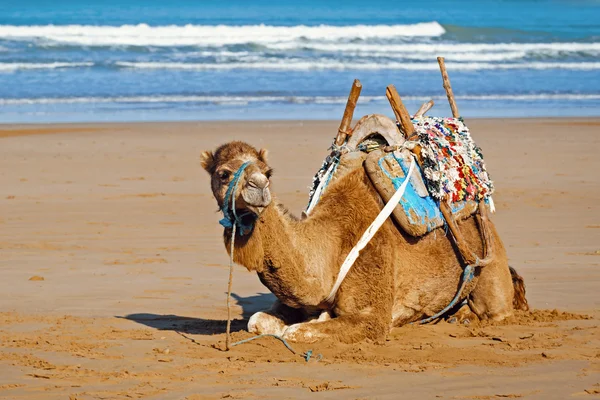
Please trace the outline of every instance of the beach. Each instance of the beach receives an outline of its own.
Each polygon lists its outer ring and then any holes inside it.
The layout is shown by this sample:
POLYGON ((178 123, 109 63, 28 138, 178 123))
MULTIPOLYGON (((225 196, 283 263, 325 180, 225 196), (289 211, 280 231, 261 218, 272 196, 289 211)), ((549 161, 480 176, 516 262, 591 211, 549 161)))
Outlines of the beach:
MULTIPOLYGON (((599 118, 548 118, 544 119, 467 119, 474 138, 481 148, 496 188, 494 221, 508 251, 510 264, 524 277, 532 313, 521 313, 503 323, 442 324, 394 328, 384 345, 323 343, 293 345, 297 351, 314 351, 309 363, 274 339, 260 339, 224 352, 228 258, 223 242, 219 211, 211 192, 209 178, 199 165, 199 153, 235 139, 268 149, 270 165, 274 168, 273 193, 297 216, 305 208, 312 176, 320 166, 340 122, 336 121, 269 121, 0 125, 0 365, 0 399, 100 399, 133 398, 177 399, 262 398, 428 398, 467 399, 521 398, 595 398, 600 392, 600 204, 599 118)), ((234 272, 234 340, 247 338, 246 323, 252 313, 269 307, 274 298, 252 273, 237 265, 234 272)))

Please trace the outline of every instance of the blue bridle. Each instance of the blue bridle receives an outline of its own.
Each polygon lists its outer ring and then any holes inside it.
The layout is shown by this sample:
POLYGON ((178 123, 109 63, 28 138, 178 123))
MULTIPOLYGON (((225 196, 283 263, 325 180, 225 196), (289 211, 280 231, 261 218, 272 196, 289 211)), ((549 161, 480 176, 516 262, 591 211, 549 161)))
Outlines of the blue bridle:
POLYGON ((251 163, 249 160, 241 165, 239 169, 235 173, 228 187, 221 209, 224 217, 218 222, 225 228, 233 228, 234 224, 235 224, 241 237, 249 232, 253 229, 253 224, 244 224, 242 220, 243 216, 250 213, 246 213, 238 216, 236 212, 235 203, 235 194, 237 190, 238 183, 244 171, 251 163), (228 206, 231 198, 231 208, 228 206))

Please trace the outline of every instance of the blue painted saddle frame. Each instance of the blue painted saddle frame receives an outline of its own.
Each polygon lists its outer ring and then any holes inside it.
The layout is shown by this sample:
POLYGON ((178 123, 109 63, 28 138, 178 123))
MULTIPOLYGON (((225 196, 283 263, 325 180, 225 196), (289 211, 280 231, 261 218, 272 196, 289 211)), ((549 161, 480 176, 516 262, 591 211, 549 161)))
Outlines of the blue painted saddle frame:
MULTIPOLYGON (((435 200, 429 195, 423 197, 418 194, 411 181, 407 186, 404 194, 399 203, 407 217, 408 221, 412 224, 425 226, 428 233, 444 225, 445 221, 439 207, 439 202, 435 200)), ((389 153, 378 160, 378 165, 381 170, 391 181, 395 190, 399 188, 405 180, 409 167, 402 158, 396 157, 394 153, 389 153), (400 167, 404 173, 404 177, 395 176, 387 170, 383 164, 385 159, 389 161, 395 161, 400 167)), ((453 213, 457 213, 464 209, 466 202, 462 201, 451 204, 451 209, 453 213)), ((422 174, 418 165, 416 165, 414 173, 422 174)))

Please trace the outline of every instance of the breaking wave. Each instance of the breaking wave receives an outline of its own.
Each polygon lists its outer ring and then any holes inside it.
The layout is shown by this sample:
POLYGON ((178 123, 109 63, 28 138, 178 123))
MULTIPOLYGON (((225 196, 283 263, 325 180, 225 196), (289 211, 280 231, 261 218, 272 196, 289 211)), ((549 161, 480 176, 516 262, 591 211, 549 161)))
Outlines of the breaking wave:
POLYGON ((0 38, 12 40, 42 40, 51 43, 90 46, 216 46, 245 43, 267 44, 280 42, 303 41, 330 41, 366 39, 387 39, 403 37, 436 37, 444 34, 445 30, 437 21, 407 25, 368 25, 334 26, 327 25, 311 26, 300 25, 295 26, 246 25, 238 26, 220 25, 150 26, 146 24, 115 26, 68 25, 22 26, 0 25, 0 38))

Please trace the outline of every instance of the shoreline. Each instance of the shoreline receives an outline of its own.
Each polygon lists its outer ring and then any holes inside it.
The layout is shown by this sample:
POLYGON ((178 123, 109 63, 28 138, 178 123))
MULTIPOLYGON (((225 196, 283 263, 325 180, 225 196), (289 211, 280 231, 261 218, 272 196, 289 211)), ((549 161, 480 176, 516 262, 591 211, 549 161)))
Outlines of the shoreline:
MULTIPOLYGON (((194 126, 234 126, 238 128, 250 125, 277 124, 284 126, 289 125, 320 125, 339 124, 340 120, 332 119, 315 120, 311 119, 305 120, 300 119, 286 120, 234 120, 228 121, 214 120, 193 120, 171 121, 167 120, 151 121, 105 122, 91 122, 21 123, 0 123, 0 138, 19 136, 74 133, 108 131, 115 128, 124 127, 134 128, 138 126, 162 126, 171 125, 194 126)), ((575 125, 592 126, 600 125, 600 116, 572 117, 555 116, 546 118, 538 117, 517 117, 511 118, 489 117, 479 117, 465 118, 466 121, 491 123, 496 123, 506 121, 513 123, 542 123, 546 121, 568 123, 575 125)), ((357 119, 352 120, 352 126, 356 123, 357 119)))

